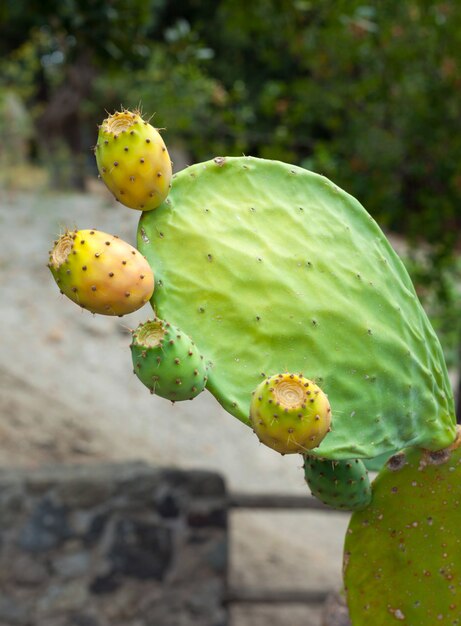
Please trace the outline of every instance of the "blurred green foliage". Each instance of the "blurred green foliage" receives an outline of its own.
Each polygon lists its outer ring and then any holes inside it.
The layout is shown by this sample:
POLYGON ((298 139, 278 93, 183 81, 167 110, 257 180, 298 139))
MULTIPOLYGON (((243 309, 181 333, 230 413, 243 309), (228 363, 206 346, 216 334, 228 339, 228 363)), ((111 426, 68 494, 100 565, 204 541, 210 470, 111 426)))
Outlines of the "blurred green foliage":
MULTIPOLYGON (((430 254, 420 249, 413 248, 403 259, 416 287, 420 299, 431 320, 432 324, 442 343, 448 368, 455 368, 461 366, 461 256, 456 254, 452 256, 447 256, 434 263, 430 254)), ((459 384, 461 390, 461 378, 459 384)), ((459 416, 461 422, 461 412, 459 416)))
MULTIPOLYGON (((380 3, 363 0, 220 0, 34 0, 4 0, 0 7, 0 89, 15 89, 26 103, 44 137, 50 134, 50 122, 58 118, 62 106, 51 107, 52 102, 73 101, 76 111, 61 120, 60 134, 66 135, 70 124, 83 140, 79 143, 68 133, 70 152, 88 151, 96 136, 95 125, 103 119, 105 110, 141 105, 147 115, 155 113, 154 124, 167 129, 166 141, 186 145, 193 161, 221 154, 248 154, 292 162, 324 174, 358 198, 383 227, 403 233, 414 245, 428 244, 425 263, 411 261, 410 267, 423 297, 433 309, 436 303, 451 303, 449 309, 459 315, 459 297, 450 286, 459 272, 453 264, 460 238, 461 214, 461 3, 448 0, 389 0, 380 3), (85 78, 78 84, 79 72, 85 78)), ((458 322, 451 318, 440 325, 460 334, 458 322)))

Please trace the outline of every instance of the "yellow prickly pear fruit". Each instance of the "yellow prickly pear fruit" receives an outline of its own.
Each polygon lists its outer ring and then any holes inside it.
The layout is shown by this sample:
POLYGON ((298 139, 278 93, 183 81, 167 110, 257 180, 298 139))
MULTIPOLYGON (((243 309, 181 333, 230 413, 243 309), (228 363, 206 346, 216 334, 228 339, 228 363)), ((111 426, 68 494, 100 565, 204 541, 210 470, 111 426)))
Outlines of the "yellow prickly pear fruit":
POLYGON ((139 309, 150 299, 154 289, 154 277, 151 269, 145 258, 134 247, 117 237, 97 230, 76 230, 66 232, 59 237, 50 253, 49 268, 62 293, 82 307, 94 313, 121 316, 139 309))
POLYGON ((168 194, 171 186, 172 164, 165 144, 157 129, 142 119, 139 111, 122 110, 108 116, 101 124, 95 149, 96 161, 101 178, 117 200, 129 208, 145 211, 154 209, 161 204, 168 194))
POLYGON ((261 382, 253 393, 250 409, 250 420, 254 431, 262 443, 282 454, 297 453, 303 453, 318 446, 330 430, 331 416, 331 408, 326 395, 316 384, 300 375, 289 373, 275 375, 261 382))

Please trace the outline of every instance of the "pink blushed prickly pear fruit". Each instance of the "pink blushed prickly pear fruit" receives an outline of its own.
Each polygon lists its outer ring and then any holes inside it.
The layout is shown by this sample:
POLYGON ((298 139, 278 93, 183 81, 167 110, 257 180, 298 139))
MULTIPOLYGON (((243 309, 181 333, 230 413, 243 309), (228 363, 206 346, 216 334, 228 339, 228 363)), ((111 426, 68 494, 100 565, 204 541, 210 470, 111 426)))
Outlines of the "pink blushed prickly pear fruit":
POLYGON ((50 253, 48 266, 62 293, 82 307, 94 313, 121 316, 139 309, 151 298, 154 288, 154 277, 151 269, 145 258, 131 245, 117 237, 97 230, 76 230, 66 232, 59 237, 50 253))
POLYGON ((108 116, 101 124, 95 149, 96 160, 100 176, 116 199, 129 208, 145 211, 153 210, 160 205, 169 193, 172 175, 172 164, 165 144, 157 129, 142 119, 139 111, 124 110, 108 116))
POLYGON ((331 408, 326 395, 316 384, 300 375, 289 373, 275 375, 261 382, 254 392, 250 406, 250 420, 254 431, 262 443, 282 454, 295 453, 303 453, 318 446, 330 430, 331 416, 331 408))

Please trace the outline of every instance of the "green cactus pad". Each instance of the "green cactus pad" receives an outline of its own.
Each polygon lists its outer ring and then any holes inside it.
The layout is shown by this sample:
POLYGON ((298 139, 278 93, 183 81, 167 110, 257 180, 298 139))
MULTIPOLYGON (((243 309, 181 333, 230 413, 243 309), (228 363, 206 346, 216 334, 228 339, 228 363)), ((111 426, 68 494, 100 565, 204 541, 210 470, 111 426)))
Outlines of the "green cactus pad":
POLYGON ((262 443, 283 454, 296 453, 302 453, 318 446, 330 430, 331 416, 331 410, 327 397, 317 385, 304 377, 292 373, 276 374, 262 381, 253 393, 250 409, 250 419, 254 431, 262 443))
POLYGON ((333 461, 319 458, 306 454, 304 468, 306 481, 313 495, 325 504, 333 508, 343 510, 360 510, 368 506, 371 501, 372 493, 367 470, 363 462, 358 459, 345 461, 333 461))
POLYGON ((436 453, 411 449, 392 457, 373 483, 373 501, 367 509, 353 514, 346 537, 344 557, 344 577, 351 620, 355 626, 403 624, 409 626, 453 626, 461 624, 461 541, 460 537, 461 517, 461 448, 436 453))
POLYGON ((172 189, 166 201, 153 212, 141 214, 138 232, 138 247, 152 265, 158 284, 151 302, 157 314, 182 328, 213 363, 207 386, 226 410, 248 425, 251 394, 261 380, 282 371, 301 372, 327 393, 334 417, 331 431, 314 453, 331 459, 372 458, 414 444, 437 450, 450 444, 455 436, 453 398, 440 345, 419 302, 405 268, 374 221, 356 200, 325 178, 295 166, 249 157, 216 159, 187 168, 174 176, 172 189))
POLYGON ((135 373, 141 381, 152 393, 173 401, 192 399, 202 392, 205 387, 207 379, 206 372, 206 365, 203 357, 199 352, 194 342, 176 327, 162 320, 157 319, 140 324, 134 332, 131 347, 132 359, 135 373))

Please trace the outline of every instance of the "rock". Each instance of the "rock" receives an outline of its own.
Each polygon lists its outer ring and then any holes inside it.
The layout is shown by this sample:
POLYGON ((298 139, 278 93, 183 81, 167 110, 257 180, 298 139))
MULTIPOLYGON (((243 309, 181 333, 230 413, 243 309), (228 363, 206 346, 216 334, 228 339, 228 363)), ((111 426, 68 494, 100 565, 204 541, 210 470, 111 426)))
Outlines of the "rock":
POLYGON ((77 552, 73 554, 67 554, 57 557, 52 564, 54 572, 63 580, 70 580, 70 579, 85 575, 89 568, 91 559, 89 552, 77 552))
POLYGON ((178 487, 186 489, 189 495, 193 497, 202 497, 224 496, 226 493, 226 486, 223 477, 213 472, 198 470, 193 470, 186 473, 180 470, 172 469, 164 470, 164 479, 169 483, 170 487, 174 489, 178 487))
POLYGON ((64 481, 57 486, 56 493, 60 501, 66 506, 76 508, 88 508, 96 505, 103 501, 107 500, 110 495, 111 486, 110 482, 102 479, 96 480, 90 476, 83 476, 78 479, 64 481))
POLYGON ((220 540, 218 539, 213 542, 211 547, 206 554, 207 560, 212 569, 218 573, 225 574, 226 572, 228 561, 228 545, 226 540, 220 540))
POLYGON ((125 576, 137 578, 142 580, 152 578, 158 580, 163 580, 173 556, 173 546, 172 533, 170 529, 156 523, 127 518, 118 521, 115 528, 114 541, 109 554, 109 559, 113 566, 114 571, 125 576))
POLYGON ((49 497, 43 497, 38 503, 26 523, 21 530, 19 536, 19 543, 20 547, 27 551, 34 552, 40 552, 49 550, 57 546, 69 536, 70 532, 68 527, 66 510, 62 505, 54 503, 49 497))
POLYGON ((9 625, 28 626, 29 622, 29 613, 30 615, 29 607, 21 600, 17 600, 5 595, 0 595, 0 623, 5 623, 9 625))
POLYGON ((103 506, 89 509, 78 509, 71 512, 69 519, 69 523, 72 533, 76 536, 81 538, 86 547, 91 547, 100 540, 109 519, 109 514, 103 506))
POLYGON ((352 626, 349 617, 349 612, 344 597, 339 593, 330 593, 325 602, 323 609, 321 626, 352 626))
POLYGON ((180 515, 181 507, 179 502, 177 496, 169 491, 165 488, 159 491, 155 499, 156 509, 160 516, 166 519, 176 519, 180 515))
POLYGON ((89 590, 92 594, 99 595, 110 594, 118 589, 122 583, 122 580, 118 573, 112 571, 108 573, 96 576, 91 582, 89 586, 89 590))
POLYGON ((84 581, 76 581, 66 585, 58 584, 50 585, 47 590, 40 598, 37 604, 38 612, 44 614, 67 612, 78 610, 85 606, 88 596, 88 592, 84 581))
POLYGON ((27 554, 21 554, 12 561, 10 573, 12 580, 20 586, 33 587, 43 584, 48 578, 48 571, 44 564, 37 560, 32 558, 27 554))
POLYGON ((226 611, 223 607, 227 558, 226 495, 221 493, 225 481, 209 472, 187 471, 152 468, 144 464, 129 463, 85 466, 60 466, 13 472, 0 470, 0 590, 0 626, 165 626, 219 626, 225 626, 226 611))
POLYGON ((84 535, 84 545, 89 547, 94 545, 98 542, 105 531, 107 523, 108 523, 110 516, 108 512, 98 512, 93 515, 88 526, 87 530, 84 535))
POLYGON ((101 622, 95 617, 87 614, 82 613, 80 614, 74 614, 70 619, 70 626, 101 626, 101 622))
POLYGON ((17 517, 23 507, 24 499, 24 491, 21 485, 22 484, 14 483, 4 487, 0 484, 0 509, 1 513, 0 520, 0 529, 11 524, 17 517))
POLYGON ((221 500, 214 500, 203 499, 199 500, 196 500, 190 507, 188 514, 188 523, 192 528, 197 527, 207 527, 226 528, 227 524, 227 511, 225 503, 221 500))

